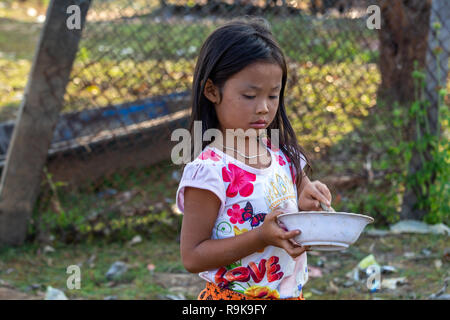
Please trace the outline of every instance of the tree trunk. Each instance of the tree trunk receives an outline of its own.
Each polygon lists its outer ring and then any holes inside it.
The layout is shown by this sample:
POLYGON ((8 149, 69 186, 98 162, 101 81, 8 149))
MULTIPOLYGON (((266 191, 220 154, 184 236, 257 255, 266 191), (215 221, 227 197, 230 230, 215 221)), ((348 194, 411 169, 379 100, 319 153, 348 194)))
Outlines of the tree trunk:
POLYGON ((23 243, 26 237, 28 222, 38 195, 42 178, 42 170, 46 162, 48 151, 63 102, 65 90, 81 36, 82 29, 91 0, 53 0, 48 7, 46 20, 38 44, 34 59, 32 68, 6 157, 6 163, 2 173, 0 188, 0 245, 19 245, 23 243), (80 29, 69 29, 67 22, 69 16, 66 12, 69 5, 78 5, 80 9, 80 29))
MULTIPOLYGON (((422 125, 418 127, 414 126, 414 132, 423 137, 425 133, 437 136, 440 134, 439 111, 439 89, 445 86, 447 79, 450 48, 450 3, 446 0, 433 0, 428 39, 428 49, 426 54, 425 98, 430 104, 426 109, 426 118, 428 126, 422 125), (432 27, 435 22, 439 22, 441 26, 439 33, 432 27), (439 48, 443 50, 435 50, 439 48)), ((418 208, 417 205, 421 198, 426 199, 429 195, 429 191, 431 187, 435 182, 436 176, 435 168, 430 174, 430 178, 425 181, 423 185, 407 186, 404 194, 401 214, 400 215, 402 219, 413 219, 422 220, 424 216, 428 213, 430 208, 418 208)), ((426 162, 431 161, 432 153, 437 146, 428 145, 424 153, 414 149, 409 165, 408 172, 409 176, 415 175, 423 169, 426 162)))
POLYGON ((381 74, 381 85, 379 88, 378 97, 390 106, 395 100, 402 105, 407 105, 414 100, 413 92, 414 86, 412 74, 414 67, 414 61, 418 61, 419 67, 423 68, 425 64, 425 60, 429 22, 431 0, 379 0, 382 22, 379 32, 380 48, 380 57, 379 66, 381 74))

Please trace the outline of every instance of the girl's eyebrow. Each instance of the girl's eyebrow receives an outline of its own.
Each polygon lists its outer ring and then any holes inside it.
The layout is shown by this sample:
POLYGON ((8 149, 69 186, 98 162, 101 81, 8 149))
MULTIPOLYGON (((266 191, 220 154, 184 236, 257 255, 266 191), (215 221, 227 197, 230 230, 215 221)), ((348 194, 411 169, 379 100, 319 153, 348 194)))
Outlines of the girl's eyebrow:
MULTIPOLYGON (((262 90, 261 89, 260 87, 248 84, 248 87, 252 89, 258 90, 262 90)), ((280 85, 275 86, 277 87, 272 88, 272 90, 279 88, 280 88, 280 85)))

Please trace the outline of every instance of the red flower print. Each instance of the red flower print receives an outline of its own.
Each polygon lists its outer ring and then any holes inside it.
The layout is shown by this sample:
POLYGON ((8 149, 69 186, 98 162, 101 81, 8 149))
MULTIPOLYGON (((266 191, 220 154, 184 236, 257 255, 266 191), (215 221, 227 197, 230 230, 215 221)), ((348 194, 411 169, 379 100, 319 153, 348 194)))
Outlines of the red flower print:
POLYGON ((283 166, 286 164, 286 163, 281 155, 277 155, 277 159, 280 165, 283 166))
POLYGON ((238 194, 243 197, 248 197, 253 193, 254 187, 251 182, 256 181, 256 175, 248 172, 242 169, 231 163, 228 164, 228 171, 226 167, 223 167, 222 170, 223 182, 231 182, 227 188, 226 193, 227 197, 234 197, 238 194))
POLYGON ((214 150, 209 149, 207 150, 202 152, 198 157, 199 159, 204 160, 210 159, 214 161, 219 161, 221 157, 219 157, 221 156, 213 151, 214 150))
POLYGON ((228 209, 227 211, 227 215, 230 216, 230 222, 234 224, 238 223, 242 224, 245 222, 242 217, 242 212, 243 214, 244 209, 239 206, 238 204, 234 204, 231 209, 228 209))

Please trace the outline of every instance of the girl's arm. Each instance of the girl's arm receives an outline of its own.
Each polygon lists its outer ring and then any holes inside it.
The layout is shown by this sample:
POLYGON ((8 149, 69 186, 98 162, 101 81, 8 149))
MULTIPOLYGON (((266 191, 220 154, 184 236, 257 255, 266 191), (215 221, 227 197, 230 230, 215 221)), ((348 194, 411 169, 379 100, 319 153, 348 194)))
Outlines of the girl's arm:
POLYGON ((186 187, 184 194, 184 214, 181 232, 180 247, 182 260, 185 267, 189 272, 195 273, 212 269, 228 265, 240 259, 266 247, 268 245, 274 245, 283 248, 294 258, 303 253, 307 248, 295 245, 288 240, 299 234, 299 231, 293 230, 288 232, 279 227, 276 221, 276 216, 282 213, 281 211, 275 211, 266 215, 265 221, 261 226, 239 235, 224 239, 211 239, 211 236, 220 206, 220 202, 216 195, 209 191, 202 189, 186 187))
POLYGON ((329 190, 327 186, 319 181, 315 181, 311 182, 307 176, 307 175, 302 172, 304 174, 298 192, 298 202, 300 210, 321 210, 320 202, 324 203, 330 207, 332 198, 329 190))

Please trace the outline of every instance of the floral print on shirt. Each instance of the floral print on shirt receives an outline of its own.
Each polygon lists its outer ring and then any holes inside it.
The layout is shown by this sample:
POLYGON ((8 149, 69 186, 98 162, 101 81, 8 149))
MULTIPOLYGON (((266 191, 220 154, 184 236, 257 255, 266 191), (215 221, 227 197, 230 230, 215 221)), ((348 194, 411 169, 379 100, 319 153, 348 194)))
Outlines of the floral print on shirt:
POLYGON ((226 190, 226 196, 232 198, 239 194, 242 197, 248 197, 253 193, 254 187, 252 183, 256 180, 256 175, 248 172, 231 163, 228 164, 228 170, 225 166, 222 169, 223 182, 230 182, 230 183, 226 190))

